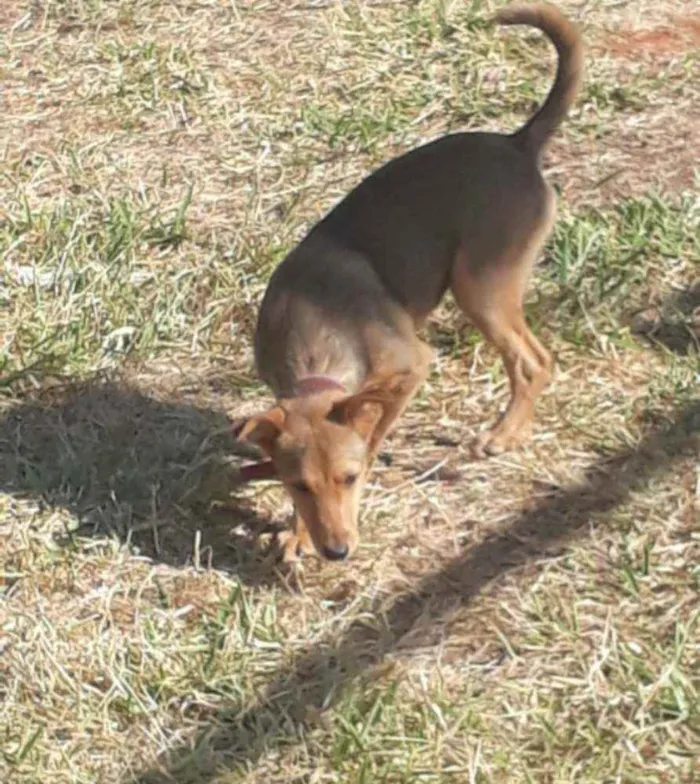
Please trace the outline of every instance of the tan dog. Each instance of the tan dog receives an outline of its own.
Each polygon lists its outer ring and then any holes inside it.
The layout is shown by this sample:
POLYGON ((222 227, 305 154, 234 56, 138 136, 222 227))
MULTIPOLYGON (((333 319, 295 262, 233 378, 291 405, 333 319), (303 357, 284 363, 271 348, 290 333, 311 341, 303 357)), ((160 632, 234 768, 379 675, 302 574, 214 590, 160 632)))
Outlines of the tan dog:
POLYGON ((552 359, 528 328, 522 309, 528 277, 555 218, 555 197, 537 167, 544 146, 571 106, 582 78, 582 45, 575 29, 556 8, 546 5, 515 5, 502 10, 496 20, 504 25, 527 24, 546 32, 560 55, 555 82, 544 104, 522 129, 512 135, 465 133, 447 136, 392 160, 361 183, 312 230, 275 270, 263 299, 255 337, 256 365, 263 380, 271 387, 279 404, 246 422, 239 436, 263 448, 293 499, 296 512, 294 529, 285 546, 287 557, 313 547, 327 559, 344 559, 356 547, 358 510, 362 488, 382 440, 427 375, 433 351, 415 335, 449 288, 467 316, 501 352, 513 393, 506 411, 492 429, 480 435, 473 448, 479 457, 512 448, 530 429, 534 401, 551 376, 552 359))

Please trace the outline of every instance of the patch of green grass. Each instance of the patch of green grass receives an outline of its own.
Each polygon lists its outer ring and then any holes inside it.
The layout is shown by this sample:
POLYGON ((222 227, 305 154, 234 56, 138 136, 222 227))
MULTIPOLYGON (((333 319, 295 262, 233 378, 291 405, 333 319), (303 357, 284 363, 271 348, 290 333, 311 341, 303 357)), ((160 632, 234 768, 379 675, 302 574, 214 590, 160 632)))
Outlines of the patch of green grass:
POLYGON ((236 283, 234 270, 222 264, 219 254, 227 252, 219 246, 202 245, 187 235, 187 209, 192 197, 191 185, 178 202, 169 207, 132 195, 112 198, 107 203, 90 197, 75 197, 48 211, 34 211, 19 203, 0 226, 0 245, 5 248, 4 289, 7 328, 0 361, 5 386, 28 371, 81 377, 101 369, 119 366, 126 357, 147 357, 161 348, 189 342, 196 329, 199 341, 228 324, 236 283))
POLYGON ((599 335, 624 343, 628 339, 631 317, 650 303, 692 288, 700 262, 700 212, 697 201, 690 197, 675 199, 652 196, 647 198, 627 200, 607 210, 592 210, 560 215, 547 251, 545 264, 540 268, 541 289, 553 292, 545 307, 550 312, 542 318, 551 319, 552 303, 557 317, 559 337, 578 344, 595 345, 599 335))
MULTIPOLYGON (((451 129, 517 129, 551 86, 555 52, 539 32, 491 26, 489 17, 502 2, 334 3, 163 3, 158 0, 10 0, 6 34, 0 178, 0 781, 184 783, 367 782, 693 782, 698 754, 697 458, 688 411, 697 399, 698 200, 663 190, 692 148, 698 54, 680 51, 659 62, 641 56, 622 60, 596 48, 616 26, 632 25, 629 8, 604 2, 564 7, 583 22, 592 46, 585 89, 547 157, 562 196, 558 222, 533 281, 528 317, 559 363, 554 383, 540 400, 533 442, 484 464, 472 461, 468 441, 507 404, 508 382, 494 353, 445 306, 427 330, 438 354, 433 372, 386 446, 394 462, 377 466, 363 504, 362 543, 355 559, 341 568, 308 559, 294 575, 278 568, 268 545, 290 511, 281 489, 266 483, 236 488, 229 469, 239 460, 227 415, 249 414, 269 401, 252 368, 251 340, 257 307, 271 271, 305 229, 377 163, 451 129), (683 420, 685 451, 654 435, 683 420), (593 186, 623 167, 623 193, 593 186), (569 538, 563 537, 580 501, 589 512, 569 538), (635 468, 634 492, 618 495, 618 483, 635 468), (440 581, 452 559, 466 565, 440 581), (654 452, 647 462, 635 459, 640 445, 654 452), (434 469, 443 463, 455 476, 443 480, 434 469)), ((664 4, 644 3, 644 25, 668 24, 664 4)))
POLYGON ((88 101, 96 99, 110 108, 110 112, 117 118, 127 118, 134 112, 142 113, 174 103, 186 117, 190 96, 206 94, 209 86, 207 73, 200 63, 195 63, 190 51, 183 46, 170 44, 160 45, 156 40, 145 40, 131 46, 126 46, 117 38, 105 42, 94 53, 95 60, 107 67, 102 77, 90 84, 90 92, 83 98, 88 101))

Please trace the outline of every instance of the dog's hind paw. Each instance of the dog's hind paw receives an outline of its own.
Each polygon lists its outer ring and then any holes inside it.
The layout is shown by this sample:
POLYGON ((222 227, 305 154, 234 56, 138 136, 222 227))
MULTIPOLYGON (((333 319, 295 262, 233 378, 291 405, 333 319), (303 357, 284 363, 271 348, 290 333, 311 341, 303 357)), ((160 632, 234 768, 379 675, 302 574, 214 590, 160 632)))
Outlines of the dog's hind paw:
POLYGON ((477 459, 483 459, 500 455, 516 448, 529 436, 529 427, 524 427, 514 432, 505 432, 501 430, 497 426, 480 434, 472 441, 471 448, 472 456, 477 459))

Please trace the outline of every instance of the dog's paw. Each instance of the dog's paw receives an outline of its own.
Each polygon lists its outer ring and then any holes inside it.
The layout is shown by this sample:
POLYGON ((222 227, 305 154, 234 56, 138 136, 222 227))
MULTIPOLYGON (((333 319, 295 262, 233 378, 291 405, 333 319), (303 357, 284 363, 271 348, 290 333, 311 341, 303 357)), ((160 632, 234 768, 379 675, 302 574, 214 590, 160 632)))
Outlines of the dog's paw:
POLYGON ((290 564, 297 563, 304 554, 297 536, 292 531, 285 531, 278 534, 277 539, 277 543, 281 552, 281 561, 286 564, 290 564))
POLYGON ((305 546, 294 532, 290 531, 283 531, 277 535, 277 542, 281 552, 281 559, 284 564, 294 564, 299 562, 304 555, 313 553, 313 548, 309 545, 305 546))
POLYGON ((515 432, 506 432, 500 431, 497 427, 479 434, 474 440, 471 445, 471 452, 473 457, 477 459, 483 459, 500 455, 506 452, 517 448, 529 435, 529 428, 522 428, 515 432))
POLYGON ((484 459, 501 454, 505 451, 507 447, 497 439, 492 438, 490 432, 485 432, 476 437, 471 444, 470 451, 473 458, 478 459, 484 459))

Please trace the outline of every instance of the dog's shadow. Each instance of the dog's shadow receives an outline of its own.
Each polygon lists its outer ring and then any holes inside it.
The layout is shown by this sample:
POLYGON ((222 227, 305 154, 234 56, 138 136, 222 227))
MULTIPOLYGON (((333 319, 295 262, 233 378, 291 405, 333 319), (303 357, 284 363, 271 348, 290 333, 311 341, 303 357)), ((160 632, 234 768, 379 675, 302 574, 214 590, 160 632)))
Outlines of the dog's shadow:
POLYGON ((685 355, 691 350, 700 351, 700 280, 684 290, 678 291, 655 304, 651 304, 642 311, 634 314, 630 320, 632 333, 642 337, 652 344, 662 345, 668 350, 680 355, 685 355))
POLYGON ((66 544, 82 537, 116 537, 138 553, 172 565, 199 564, 237 572, 246 582, 265 582, 274 575, 274 553, 261 543, 261 534, 276 530, 279 523, 259 516, 236 488, 235 464, 243 458, 226 413, 183 403, 158 400, 124 384, 92 381, 78 388, 54 389, 30 401, 14 405, 0 417, 0 491, 71 511, 64 530, 55 535, 66 544))

